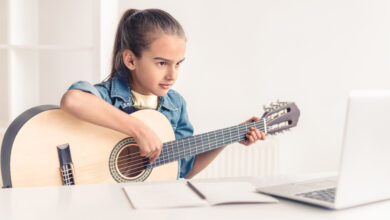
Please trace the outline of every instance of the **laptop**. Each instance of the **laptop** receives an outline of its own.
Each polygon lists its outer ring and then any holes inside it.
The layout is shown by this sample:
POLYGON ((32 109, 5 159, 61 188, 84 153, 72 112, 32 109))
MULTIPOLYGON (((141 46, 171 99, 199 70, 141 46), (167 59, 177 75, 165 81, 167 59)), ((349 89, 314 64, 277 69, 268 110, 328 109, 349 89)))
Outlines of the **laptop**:
POLYGON ((256 189, 259 192, 279 197, 332 209, 340 209, 347 208, 378 201, 390 199, 390 90, 373 90, 368 91, 351 91, 348 97, 347 111, 342 144, 342 152, 339 167, 338 176, 300 182, 264 187, 260 187, 256 189))

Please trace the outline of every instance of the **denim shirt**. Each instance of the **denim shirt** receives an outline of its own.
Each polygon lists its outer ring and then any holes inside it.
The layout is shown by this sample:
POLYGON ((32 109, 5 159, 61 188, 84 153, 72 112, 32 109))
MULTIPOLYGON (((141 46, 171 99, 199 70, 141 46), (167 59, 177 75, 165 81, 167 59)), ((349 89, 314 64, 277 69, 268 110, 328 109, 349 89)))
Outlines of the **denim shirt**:
MULTIPOLYGON (((129 114, 137 110, 133 107, 133 103, 131 89, 126 75, 119 72, 117 75, 110 80, 94 85, 91 84, 85 81, 79 81, 72 84, 68 90, 75 89, 85 91, 103 99, 112 105, 129 114)), ((174 131, 176 140, 191 136, 193 135, 193 127, 188 118, 186 107, 186 103, 183 97, 177 92, 171 89, 170 89, 166 95, 161 97, 159 105, 157 110, 166 116, 170 122, 174 131)), ((179 177, 183 178, 191 171, 194 162, 195 156, 184 158, 179 160, 179 177)))

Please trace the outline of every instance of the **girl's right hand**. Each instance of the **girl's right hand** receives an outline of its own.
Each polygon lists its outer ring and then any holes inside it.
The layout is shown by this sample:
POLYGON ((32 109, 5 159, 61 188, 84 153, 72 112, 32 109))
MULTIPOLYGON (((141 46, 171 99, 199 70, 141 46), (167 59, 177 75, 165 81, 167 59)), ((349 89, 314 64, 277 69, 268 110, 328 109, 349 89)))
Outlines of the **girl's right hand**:
POLYGON ((133 137, 139 146, 140 153, 142 156, 149 157, 151 162, 155 161, 160 154, 162 147, 162 142, 152 129, 145 124, 140 120, 124 112, 100 98, 92 94, 79 90, 75 89, 66 92, 61 100, 61 108, 76 117, 85 121, 101 126, 118 131, 133 137))
POLYGON ((141 122, 137 127, 137 129, 135 133, 134 138, 138 145, 140 154, 142 156, 147 157, 150 159, 150 163, 154 162, 159 156, 163 145, 160 139, 152 129, 143 123, 141 122))

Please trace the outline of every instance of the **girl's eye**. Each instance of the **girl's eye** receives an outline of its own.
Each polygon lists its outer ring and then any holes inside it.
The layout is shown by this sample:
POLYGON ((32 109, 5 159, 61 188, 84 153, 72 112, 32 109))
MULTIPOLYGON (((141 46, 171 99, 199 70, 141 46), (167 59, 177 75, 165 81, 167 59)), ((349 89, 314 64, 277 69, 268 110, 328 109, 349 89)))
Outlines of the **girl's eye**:
POLYGON ((161 61, 163 62, 160 62, 156 63, 160 66, 163 66, 167 63, 165 62, 161 61))

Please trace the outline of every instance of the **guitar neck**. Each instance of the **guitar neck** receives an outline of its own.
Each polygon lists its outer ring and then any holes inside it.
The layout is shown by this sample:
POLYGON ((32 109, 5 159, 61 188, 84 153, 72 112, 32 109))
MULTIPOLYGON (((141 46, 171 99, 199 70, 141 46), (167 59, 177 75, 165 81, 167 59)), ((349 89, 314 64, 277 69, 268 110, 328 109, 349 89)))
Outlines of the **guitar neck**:
POLYGON ((250 128, 255 127, 260 130, 266 133, 266 125, 264 124, 264 120, 258 120, 260 121, 242 124, 230 127, 209 132, 178 140, 167 142, 163 144, 162 152, 159 157, 154 163, 148 164, 147 168, 152 168, 158 166, 181 159, 187 157, 192 156, 218 148, 240 141, 245 140, 247 132, 250 128))

